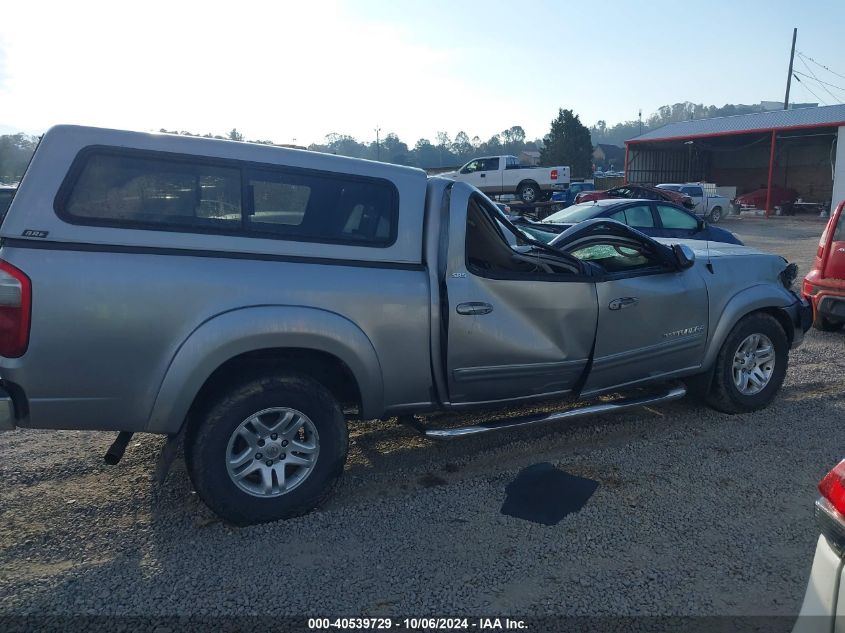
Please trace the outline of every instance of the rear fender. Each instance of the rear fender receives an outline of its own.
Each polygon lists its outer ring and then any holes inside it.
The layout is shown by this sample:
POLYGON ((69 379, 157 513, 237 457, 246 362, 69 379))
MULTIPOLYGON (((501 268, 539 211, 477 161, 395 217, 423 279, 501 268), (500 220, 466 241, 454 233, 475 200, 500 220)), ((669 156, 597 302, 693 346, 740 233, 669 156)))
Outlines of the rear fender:
POLYGON ((215 316, 195 329, 178 349, 169 366, 158 392, 146 430, 155 433, 175 433, 179 431, 197 393, 214 371, 228 360, 245 353, 265 349, 291 348, 308 349, 328 353, 343 361, 351 371, 358 383, 362 401, 362 415, 365 419, 379 415, 384 405, 382 371, 374 347, 364 332, 351 321, 335 313, 319 309, 297 306, 258 306, 238 309, 215 316))

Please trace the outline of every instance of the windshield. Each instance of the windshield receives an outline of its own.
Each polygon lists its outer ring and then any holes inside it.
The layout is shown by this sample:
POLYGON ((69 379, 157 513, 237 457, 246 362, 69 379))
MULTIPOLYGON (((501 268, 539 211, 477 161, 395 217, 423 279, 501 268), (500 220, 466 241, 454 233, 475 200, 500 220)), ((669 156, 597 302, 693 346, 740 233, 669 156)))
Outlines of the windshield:
POLYGON ((544 223, 556 224, 565 223, 575 223, 595 217, 601 212, 602 208, 592 202, 573 205, 564 210, 554 213, 543 220, 544 223))
POLYGON ((674 185, 660 184, 662 185, 658 185, 658 188, 671 191, 679 192, 681 188, 679 185, 674 185))

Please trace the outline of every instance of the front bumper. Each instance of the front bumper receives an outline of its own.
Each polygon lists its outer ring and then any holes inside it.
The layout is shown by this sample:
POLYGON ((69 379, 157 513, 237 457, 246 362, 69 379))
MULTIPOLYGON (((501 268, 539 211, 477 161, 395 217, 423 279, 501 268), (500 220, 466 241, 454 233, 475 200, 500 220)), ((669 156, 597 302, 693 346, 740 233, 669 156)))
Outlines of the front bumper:
POLYGON ((796 294, 796 301, 783 309, 789 317, 793 325, 793 330, 792 349, 798 347, 803 341, 805 333, 809 330, 812 325, 813 319, 813 310, 812 306, 805 298, 801 297, 796 294))
POLYGON ((15 429, 15 410, 12 398, 6 391, 0 388, 0 431, 13 430, 15 429))
POLYGON ((832 320, 845 321, 845 296, 827 295, 820 295, 817 300, 817 313, 820 315, 832 320))

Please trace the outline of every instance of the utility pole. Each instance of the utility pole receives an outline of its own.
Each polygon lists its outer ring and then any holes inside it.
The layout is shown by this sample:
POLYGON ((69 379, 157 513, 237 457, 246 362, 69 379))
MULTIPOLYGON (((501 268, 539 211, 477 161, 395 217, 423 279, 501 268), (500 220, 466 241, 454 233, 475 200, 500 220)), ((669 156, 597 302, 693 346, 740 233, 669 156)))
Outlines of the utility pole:
POLYGON ((374 131, 376 132, 377 157, 377 161, 380 161, 380 147, 379 136, 380 130, 381 128, 377 126, 374 131))
POLYGON ((797 27, 793 29, 793 33, 791 50, 785 96, 784 105, 784 110, 787 110, 789 106, 789 99, 791 83, 791 79, 793 74, 793 64, 795 51, 795 47, 797 35, 797 27))
POLYGON ((642 109, 640 108, 638 112, 639 126, 639 135, 642 135, 642 109))

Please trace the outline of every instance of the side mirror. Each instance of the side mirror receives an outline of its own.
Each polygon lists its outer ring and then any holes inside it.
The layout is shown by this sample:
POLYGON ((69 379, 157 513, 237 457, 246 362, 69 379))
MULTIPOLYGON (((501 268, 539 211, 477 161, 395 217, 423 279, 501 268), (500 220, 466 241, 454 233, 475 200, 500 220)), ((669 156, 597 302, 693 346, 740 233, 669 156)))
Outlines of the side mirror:
POLYGON ((673 244, 672 249, 674 254, 679 268, 683 270, 688 269, 693 266, 695 259, 695 253, 689 246, 682 244, 673 244))

